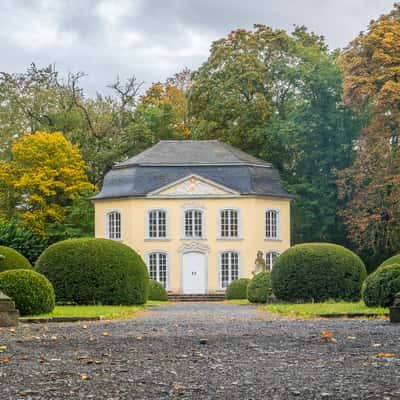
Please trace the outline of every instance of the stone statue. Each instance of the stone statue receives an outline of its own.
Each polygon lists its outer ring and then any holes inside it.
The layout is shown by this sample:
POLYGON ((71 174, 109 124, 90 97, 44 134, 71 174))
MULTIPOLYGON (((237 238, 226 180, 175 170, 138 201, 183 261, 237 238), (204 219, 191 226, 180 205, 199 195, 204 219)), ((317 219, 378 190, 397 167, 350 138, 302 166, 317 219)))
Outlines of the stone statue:
POLYGON ((257 254, 257 256, 255 262, 255 269, 256 270, 252 271, 253 276, 261 272, 266 272, 266 265, 262 251, 258 251, 257 254))

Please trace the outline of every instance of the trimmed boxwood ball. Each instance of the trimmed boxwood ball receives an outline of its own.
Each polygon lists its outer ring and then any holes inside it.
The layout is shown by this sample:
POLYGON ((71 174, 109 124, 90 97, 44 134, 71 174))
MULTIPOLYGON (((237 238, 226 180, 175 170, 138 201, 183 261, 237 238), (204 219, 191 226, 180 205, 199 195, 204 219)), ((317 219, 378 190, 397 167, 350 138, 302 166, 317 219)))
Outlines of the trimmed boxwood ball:
POLYGON ((30 262, 21 254, 15 250, 9 247, 4 246, 0 246, 0 273, 7 270, 22 269, 32 269, 30 262))
POLYGON ((163 285, 157 281, 150 279, 149 282, 149 297, 148 295, 149 300, 162 301, 167 301, 168 297, 167 292, 163 285))
POLYGON ((376 306, 387 307, 393 305, 395 295, 400 292, 400 264, 392 264, 381 267, 367 277, 363 284, 362 291, 362 296, 365 303, 368 307, 378 307, 376 306))
POLYGON ((0 273, 0 289, 8 296, 14 300, 15 304, 21 315, 35 315, 45 313, 49 313, 53 311, 55 304, 55 296, 53 287, 46 277, 34 271, 30 270, 16 269, 18 270, 10 270, 0 273))
POLYGON ((269 298, 270 298, 272 294, 271 277, 271 272, 260 272, 253 277, 250 282, 247 289, 247 298, 250 302, 255 303, 266 303, 269 298))
POLYGON ((384 261, 378 268, 378 269, 385 266, 390 265, 396 264, 400 264, 400 254, 397 254, 384 261))
POLYGON ((274 295, 281 300, 290 302, 311 301, 321 302, 330 299, 334 300, 357 301, 361 299, 361 286, 367 274, 364 263, 356 254, 342 246, 328 243, 308 243, 293 246, 287 250, 276 259, 272 273, 272 287, 274 295))
POLYGON ((250 281, 250 279, 246 278, 242 278, 233 281, 229 284, 225 292, 225 298, 229 300, 238 299, 246 299, 247 297, 247 288, 250 281))
POLYGON ((84 238, 65 240, 52 245, 44 251, 37 261, 35 267, 37 271, 45 275, 53 284, 58 302, 65 303, 88 304, 121 305, 142 304, 146 302, 148 297, 148 285, 149 278, 147 268, 141 257, 129 247, 121 243, 106 239, 84 238))

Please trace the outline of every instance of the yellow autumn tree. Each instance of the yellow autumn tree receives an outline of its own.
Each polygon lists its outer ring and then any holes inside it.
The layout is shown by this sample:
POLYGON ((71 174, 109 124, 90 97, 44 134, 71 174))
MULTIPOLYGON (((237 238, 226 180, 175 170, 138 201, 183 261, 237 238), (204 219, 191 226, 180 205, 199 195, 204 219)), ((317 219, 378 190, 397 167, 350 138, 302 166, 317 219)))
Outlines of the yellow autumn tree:
POLYGON ((366 32, 362 33, 345 48, 338 60, 344 76, 344 100, 347 105, 364 117, 365 125, 361 136, 355 144, 356 158, 352 166, 340 172, 338 181, 339 195, 348 202, 342 213, 346 223, 350 240, 361 250, 383 258, 400 251, 400 79, 400 3, 396 3, 392 11, 371 22, 366 32))
POLYGON ((88 181, 85 164, 76 146, 71 145, 60 132, 51 133, 37 132, 30 134, 26 134, 12 146, 10 161, 0 163, 0 208, 4 217, 10 218, 18 215, 23 223, 38 234, 45 235, 45 224, 55 222, 63 222, 65 215, 65 207, 69 206, 81 193, 94 189, 93 185, 88 181))

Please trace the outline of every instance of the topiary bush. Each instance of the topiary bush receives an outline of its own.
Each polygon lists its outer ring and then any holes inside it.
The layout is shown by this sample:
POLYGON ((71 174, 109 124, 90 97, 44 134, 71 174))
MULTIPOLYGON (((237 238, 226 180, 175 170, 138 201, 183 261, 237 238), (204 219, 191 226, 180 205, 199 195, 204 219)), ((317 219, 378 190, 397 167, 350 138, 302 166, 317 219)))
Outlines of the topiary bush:
POLYGON ((358 301, 361 297, 361 286, 367 274, 364 263, 356 254, 342 246, 328 243, 307 243, 294 246, 286 251, 276 259, 272 273, 272 286, 273 292, 278 299, 289 302, 312 301, 320 302, 330 299, 335 300, 358 301))
POLYGON ((392 264, 381 267, 367 277, 362 286, 362 296, 365 303, 368 307, 378 307, 376 306, 387 307, 393 305, 394 300, 396 293, 400 292, 400 264, 392 264))
POLYGON ((229 300, 236 299, 246 299, 247 297, 247 288, 250 281, 250 279, 246 278, 242 278, 233 281, 229 284, 225 292, 225 298, 229 300))
POLYGON ((253 277, 248 285, 247 292, 247 298, 250 302, 255 303, 266 303, 269 298, 270 298, 272 294, 271 277, 271 272, 260 272, 253 277))
POLYGON ((378 268, 379 270, 379 268, 387 266, 387 265, 400 264, 400 254, 397 254, 384 261, 378 268))
POLYGON ((15 304, 21 315, 34 315, 52 312, 55 305, 55 296, 53 287, 46 277, 34 271, 30 270, 16 269, 18 270, 11 270, 0 273, 0 288, 4 293, 15 301, 15 304))
POLYGON ((149 297, 148 295, 149 300, 162 301, 167 301, 168 297, 167 292, 163 285, 157 281, 150 278, 149 283, 149 297))
POLYGON ((0 273, 7 270, 22 269, 32 269, 30 262, 21 254, 15 250, 9 247, 4 246, 0 246, 0 273))
POLYGON ((149 278, 146 265, 138 254, 129 247, 121 243, 106 239, 82 238, 78 239, 70 239, 51 245, 39 258, 35 266, 36 270, 46 276, 53 284, 58 302, 82 304, 128 305, 133 304, 142 304, 146 302, 148 297, 148 285, 149 278))

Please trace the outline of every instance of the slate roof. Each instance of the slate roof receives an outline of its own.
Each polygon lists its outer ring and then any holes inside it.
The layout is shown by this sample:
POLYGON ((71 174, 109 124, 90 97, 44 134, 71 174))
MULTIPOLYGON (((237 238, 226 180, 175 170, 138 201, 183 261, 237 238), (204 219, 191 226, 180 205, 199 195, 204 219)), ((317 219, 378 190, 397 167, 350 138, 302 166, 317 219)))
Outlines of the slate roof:
POLYGON ((163 187, 187 176, 198 175, 238 192, 242 195, 253 195, 292 198, 281 186, 279 174, 277 170, 273 168, 271 164, 250 155, 218 140, 200 141, 187 140, 189 141, 161 141, 152 147, 129 159, 116 165, 106 174, 101 192, 93 198, 94 200, 127 197, 142 197, 155 190, 163 187))

